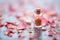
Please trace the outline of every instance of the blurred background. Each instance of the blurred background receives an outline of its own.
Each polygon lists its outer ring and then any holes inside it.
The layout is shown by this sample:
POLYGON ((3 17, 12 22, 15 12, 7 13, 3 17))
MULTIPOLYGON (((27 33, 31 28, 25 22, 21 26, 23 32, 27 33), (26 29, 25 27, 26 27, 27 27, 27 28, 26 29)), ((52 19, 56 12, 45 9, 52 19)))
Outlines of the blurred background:
MULTIPOLYGON (((22 23, 16 19, 16 15, 21 16, 23 18, 25 18, 27 14, 27 17, 32 19, 34 18, 31 18, 31 15, 33 15, 36 9, 36 8, 40 8, 42 11, 42 13, 46 13, 48 14, 46 15, 53 13, 51 14, 56 13, 59 17, 59 21, 60 19, 60 0, 0 0, 0 14, 3 15, 3 19, 2 24, 4 24, 8 21, 14 21, 12 22, 22 23), (25 13, 26 13, 26 14, 25 15, 25 13), (51 12, 51 13, 50 13, 50 12, 51 12)), ((13 37, 9 37, 5 35, 4 34, 4 33, 7 28, 6 29, 4 25, 1 29, 0 27, 0 40, 29 40, 29 34, 27 30, 26 30, 23 32, 26 37, 23 39, 18 39, 17 29, 16 31, 16 29, 12 30, 15 31, 15 35, 14 33, 13 37)), ((48 30, 47 28, 47 31, 42 32, 42 38, 41 36, 42 40, 51 40, 52 37, 49 37, 47 36, 48 32, 47 33, 48 30)), ((56 40, 60 40, 60 35, 53 35, 58 39, 56 40)), ((59 24, 60 24, 60 21, 55 22, 59 24)), ((32 25, 30 26, 33 26, 33 22, 32 25)), ((48 27, 48 26, 47 25, 47 27, 48 27)), ((59 32, 60 32, 60 31, 59 30, 59 32)), ((33 32, 33 34, 34 34, 34 33, 33 32)))

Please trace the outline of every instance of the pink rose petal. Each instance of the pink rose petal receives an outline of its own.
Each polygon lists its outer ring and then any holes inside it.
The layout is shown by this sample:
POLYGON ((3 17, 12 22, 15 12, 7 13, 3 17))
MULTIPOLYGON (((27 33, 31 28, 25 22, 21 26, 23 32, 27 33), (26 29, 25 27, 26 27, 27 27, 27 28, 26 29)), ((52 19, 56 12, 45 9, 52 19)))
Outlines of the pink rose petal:
POLYGON ((5 32, 6 35, 12 37, 14 33, 11 29, 7 29, 5 32))
POLYGON ((53 36, 53 31, 51 30, 48 31, 48 36, 53 36))
POLYGON ((49 20, 48 23, 51 24, 55 23, 54 20, 49 20))
POLYGON ((18 29, 26 29, 26 26, 24 25, 20 25, 19 24, 18 29))
POLYGON ((48 20, 47 20, 44 18, 42 18, 42 25, 44 26, 48 25, 48 20))

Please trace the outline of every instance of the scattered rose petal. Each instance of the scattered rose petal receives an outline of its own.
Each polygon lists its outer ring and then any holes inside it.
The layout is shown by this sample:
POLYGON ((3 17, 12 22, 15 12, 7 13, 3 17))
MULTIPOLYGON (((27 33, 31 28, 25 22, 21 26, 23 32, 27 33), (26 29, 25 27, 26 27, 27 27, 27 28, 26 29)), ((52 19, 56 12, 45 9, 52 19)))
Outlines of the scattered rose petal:
POLYGON ((48 23, 51 24, 55 23, 55 21, 53 20, 49 20, 48 23))
POLYGON ((14 33, 11 29, 7 29, 5 32, 5 35, 12 37, 14 33))
POLYGON ((44 18, 42 18, 42 26, 47 26, 48 24, 48 20, 47 20, 44 18))
POLYGON ((15 26, 12 24, 14 23, 8 22, 5 24, 7 28, 14 29, 15 26))
POLYGON ((48 36, 53 36, 53 31, 50 29, 48 32, 48 36))
POLYGON ((52 37, 52 40, 57 40, 56 37, 52 37))
POLYGON ((42 31, 46 31, 47 28, 46 27, 42 27, 42 31))

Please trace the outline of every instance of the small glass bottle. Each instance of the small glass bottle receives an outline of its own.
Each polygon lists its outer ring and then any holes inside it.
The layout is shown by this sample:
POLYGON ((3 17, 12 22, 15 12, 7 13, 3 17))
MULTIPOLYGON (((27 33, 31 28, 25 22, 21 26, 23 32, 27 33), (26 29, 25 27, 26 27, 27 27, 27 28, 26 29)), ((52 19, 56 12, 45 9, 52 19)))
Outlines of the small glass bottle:
POLYGON ((42 29, 41 24, 41 17, 40 13, 41 15, 41 10, 40 9, 36 9, 35 13, 36 12, 35 18, 36 17, 34 21, 35 26, 34 27, 34 33, 35 31, 34 35, 35 33, 35 38, 36 40, 40 40, 41 33, 42 29))

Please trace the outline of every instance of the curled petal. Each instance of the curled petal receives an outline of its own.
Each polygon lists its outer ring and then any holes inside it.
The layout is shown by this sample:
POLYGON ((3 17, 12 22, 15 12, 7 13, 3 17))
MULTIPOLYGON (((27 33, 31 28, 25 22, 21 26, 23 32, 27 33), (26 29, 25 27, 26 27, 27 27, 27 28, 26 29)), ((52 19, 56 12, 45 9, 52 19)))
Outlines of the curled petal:
POLYGON ((22 25, 19 25, 17 29, 26 29, 26 27, 23 23, 22 25))
POLYGON ((11 29, 9 29, 5 31, 5 35, 12 37, 14 33, 11 29))
POLYGON ((42 27, 42 31, 46 31, 47 28, 46 27, 42 27))
POLYGON ((48 32, 48 36, 53 36, 53 31, 50 29, 48 32))
POLYGON ((24 38, 26 36, 24 34, 20 34, 19 33, 18 38, 24 38))
POLYGON ((5 23, 5 25, 7 28, 14 29, 14 27, 18 25, 19 24, 17 24, 14 22, 9 22, 5 23))
POLYGON ((54 23, 50 25, 52 28, 57 28, 58 26, 59 25, 54 23))
POLYGON ((51 24, 55 23, 55 21, 53 20, 49 20, 48 23, 51 24))

